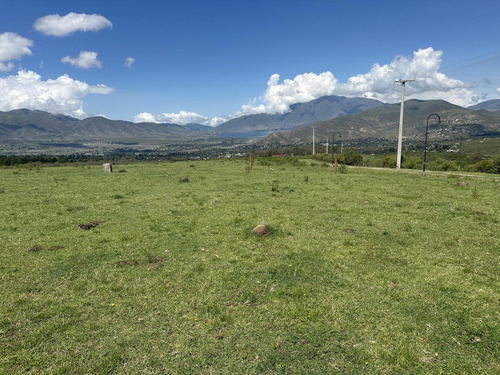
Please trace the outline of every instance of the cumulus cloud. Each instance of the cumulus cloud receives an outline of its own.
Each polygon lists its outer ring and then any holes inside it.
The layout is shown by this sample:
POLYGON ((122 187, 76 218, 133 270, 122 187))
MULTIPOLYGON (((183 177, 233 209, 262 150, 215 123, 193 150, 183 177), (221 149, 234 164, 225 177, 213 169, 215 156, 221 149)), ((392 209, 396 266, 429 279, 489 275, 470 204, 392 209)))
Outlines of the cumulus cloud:
POLYGON ((37 19, 33 25, 34 29, 46 35, 55 36, 66 36, 78 31, 92 31, 96 32, 107 27, 112 27, 112 23, 108 19, 101 15, 95 14, 90 14, 92 15, 81 13, 79 14, 72 12, 64 16, 60 16, 59 14, 48 15, 37 19))
POLYGON ((376 99, 386 102, 396 102, 400 100, 400 90, 394 88, 393 82, 399 78, 416 80, 406 85, 406 98, 435 99, 443 99, 462 106, 468 106, 479 102, 479 97, 469 90, 470 84, 447 76, 439 71, 442 60, 443 51, 436 51, 431 47, 413 52, 412 58, 401 56, 395 58, 391 63, 383 65, 374 64, 369 72, 351 77, 346 83, 339 86, 338 94, 353 97, 364 97, 376 99))
POLYGON ((139 123, 139 122, 162 123, 171 123, 180 125, 184 125, 194 123, 211 126, 215 126, 220 124, 226 121, 226 119, 217 117, 211 118, 206 117, 193 112, 181 111, 178 113, 163 113, 159 115, 155 116, 151 113, 145 112, 139 114, 134 117, 134 122, 139 123))
POLYGON ((100 68, 102 67, 102 63, 97 58, 98 53, 89 51, 81 51, 78 57, 74 58, 67 56, 64 57, 60 60, 64 63, 69 63, 74 66, 83 69, 89 69, 93 67, 100 68))
POLYGON ((129 67, 127 68, 131 68, 133 63, 134 63, 135 59, 132 57, 127 57, 125 60, 124 66, 129 67))
POLYGON ((337 87, 338 81, 331 72, 325 72, 318 75, 311 73, 307 73, 296 76, 293 80, 289 79, 285 79, 282 83, 278 82, 280 78, 279 74, 273 74, 267 82, 267 88, 264 94, 260 97, 253 100, 253 102, 261 101, 262 103, 256 106, 250 104, 242 106, 242 114, 263 113, 284 113, 288 111, 291 104, 310 101, 325 95, 333 95, 337 87))
POLYGON ((106 85, 91 85, 71 78, 67 75, 63 75, 55 79, 50 79, 43 81, 40 75, 32 71, 21 70, 15 75, 11 75, 4 78, 0 78, 0 92, 4 93, 0 97, 0 110, 5 111, 22 108, 43 110, 53 113, 60 113, 69 115, 80 118, 86 117, 83 107, 83 97, 89 94, 109 94, 114 90, 106 85))
POLYGON ((9 32, 4 33, 0 34, 0 71, 8 71, 13 69, 15 65, 10 60, 18 60, 24 55, 32 55, 32 51, 30 49, 33 45, 33 41, 29 39, 23 37, 15 33, 9 32))
POLYGON ((326 95, 341 95, 349 97, 362 97, 375 99, 385 102, 396 102, 400 100, 400 89, 393 83, 400 78, 416 80, 407 86, 405 98, 438 99, 443 99, 462 106, 469 106, 478 102, 480 98, 469 89, 470 85, 462 81, 448 77, 439 71, 442 60, 442 51, 436 51, 431 47, 413 52, 413 57, 398 56, 389 63, 382 65, 377 63, 372 66, 369 72, 351 77, 344 83, 338 81, 330 71, 319 74, 309 73, 298 75, 292 79, 286 79, 280 84, 278 74, 272 75, 267 84, 267 89, 263 95, 253 100, 254 104, 242 105, 241 114, 260 113, 283 113, 289 110, 290 104, 299 103, 310 101, 326 95))

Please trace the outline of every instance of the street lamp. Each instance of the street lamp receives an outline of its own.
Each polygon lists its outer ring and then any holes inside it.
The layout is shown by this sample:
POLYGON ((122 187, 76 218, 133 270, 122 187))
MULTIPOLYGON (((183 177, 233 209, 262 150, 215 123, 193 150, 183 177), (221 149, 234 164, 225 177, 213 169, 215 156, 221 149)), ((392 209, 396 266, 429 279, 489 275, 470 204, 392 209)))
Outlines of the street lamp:
POLYGON ((334 142, 335 134, 338 134, 339 138, 341 138, 341 134, 338 132, 334 132, 332 135, 332 164, 334 164, 335 172, 336 174, 337 170, 337 164, 335 154, 335 144, 334 142))
POLYGON ((423 169, 422 176, 426 177, 426 171, 425 173, 426 165, 426 157, 427 147, 428 137, 429 119, 433 116, 437 116, 438 118, 438 125, 441 121, 440 116, 436 113, 432 113, 432 114, 428 116, 427 120, 425 138, 424 156, 423 165, 423 169))

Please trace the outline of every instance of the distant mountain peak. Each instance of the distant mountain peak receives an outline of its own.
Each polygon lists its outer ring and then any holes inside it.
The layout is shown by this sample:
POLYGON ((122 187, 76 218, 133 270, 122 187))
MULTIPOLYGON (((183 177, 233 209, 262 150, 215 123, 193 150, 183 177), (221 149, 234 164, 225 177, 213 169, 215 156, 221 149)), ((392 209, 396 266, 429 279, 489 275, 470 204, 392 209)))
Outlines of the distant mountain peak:
POLYGON ((384 105, 385 104, 377 100, 364 98, 350 98, 342 96, 324 96, 308 102, 291 104, 288 112, 281 114, 271 114, 263 113, 243 116, 231 120, 216 127, 217 132, 242 132, 265 131, 275 131, 286 130, 308 125, 315 122, 327 120, 341 116, 361 112, 368 109, 384 105))

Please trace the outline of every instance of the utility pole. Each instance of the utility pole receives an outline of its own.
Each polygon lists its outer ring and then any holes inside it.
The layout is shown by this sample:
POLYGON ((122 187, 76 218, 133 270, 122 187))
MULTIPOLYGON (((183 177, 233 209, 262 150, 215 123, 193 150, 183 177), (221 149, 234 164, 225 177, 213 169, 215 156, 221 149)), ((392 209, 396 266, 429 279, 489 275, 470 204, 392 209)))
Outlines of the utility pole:
POLYGON ((312 143, 313 141, 312 148, 312 154, 315 155, 315 129, 313 126, 312 131, 312 143))
POLYGON ((404 103, 405 84, 408 82, 412 82, 415 80, 404 80, 400 79, 394 82, 397 83, 401 83, 402 85, 401 101, 400 116, 399 128, 398 139, 397 160, 397 168, 400 169, 401 167, 402 142, 403 123, 404 103))
POLYGON ((327 137, 326 144, 326 154, 328 154, 328 139, 327 137))

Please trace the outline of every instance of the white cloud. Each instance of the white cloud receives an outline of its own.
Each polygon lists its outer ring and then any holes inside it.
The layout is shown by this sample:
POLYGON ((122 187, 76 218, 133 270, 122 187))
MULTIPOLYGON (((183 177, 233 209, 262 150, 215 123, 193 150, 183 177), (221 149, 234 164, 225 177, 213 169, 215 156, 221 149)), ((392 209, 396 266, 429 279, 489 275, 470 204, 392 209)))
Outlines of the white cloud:
POLYGON ((9 32, 4 33, 0 34, 0 71, 7 71, 12 70, 15 65, 9 60, 18 60, 24 55, 32 55, 32 51, 30 49, 33 45, 33 41, 29 39, 23 37, 15 33, 9 32))
POLYGON ((143 113, 140 113, 134 117, 134 122, 137 123, 145 122, 152 123, 159 123, 161 122, 156 120, 155 116, 150 113, 146 112, 141 112, 143 113))
POLYGON ((64 57, 60 60, 64 63, 69 63, 74 66, 83 69, 89 69, 93 67, 102 68, 102 63, 97 58, 98 53, 89 51, 81 51, 78 57, 74 58, 67 56, 64 57))
POLYGON ((442 60, 442 51, 436 51, 431 47, 413 52, 412 58, 401 56, 395 58, 391 63, 383 65, 374 64, 369 72, 351 77, 345 84, 339 85, 338 94, 350 97, 364 97, 376 99, 386 102, 396 102, 400 100, 400 89, 394 88, 394 81, 398 79, 412 79, 416 81, 407 84, 405 98, 436 99, 443 99, 459 105, 471 105, 479 102, 479 97, 469 90, 470 85, 459 80, 448 77, 439 71, 442 60))
POLYGON ((153 114, 145 112, 139 114, 134 117, 134 122, 139 123, 139 122, 162 123, 171 123, 180 125, 184 125, 194 123, 211 126, 216 126, 228 120, 216 117, 212 118, 211 119, 193 112, 181 111, 178 113, 163 113, 159 115, 155 116, 153 114))
POLYGON ((112 27, 112 23, 108 19, 101 15, 95 14, 90 14, 92 15, 81 13, 79 14, 72 12, 64 16, 60 16, 59 14, 47 15, 36 20, 33 26, 35 30, 47 35, 56 36, 66 36, 78 31, 92 31, 96 32, 106 27, 112 27))
POLYGON ((0 90, 3 94, 0 98, 0 110, 5 111, 22 108, 43 110, 53 113, 61 113, 80 118, 86 117, 83 107, 83 103, 82 98, 89 94, 109 94, 114 90, 106 85, 98 85, 92 86, 84 82, 72 79, 67 75, 63 75, 55 79, 42 80, 40 75, 32 71, 27 71, 21 70, 15 75, 11 75, 4 78, 0 78, 0 90))
POLYGON ((273 74, 268 81, 265 93, 258 98, 253 99, 253 104, 242 105, 241 114, 262 113, 283 113, 289 110, 289 105, 313 100, 326 95, 341 95, 349 97, 363 97, 375 99, 385 102, 396 102, 400 100, 400 89, 393 83, 399 78, 416 80, 406 85, 406 98, 437 99, 443 99, 459 105, 469 106, 478 102, 480 98, 469 89, 470 84, 448 77, 439 71, 442 59, 442 51, 436 51, 431 47, 414 52, 411 58, 399 56, 386 65, 374 64, 369 72, 351 77, 344 83, 339 82, 330 71, 319 74, 309 73, 298 75, 292 79, 286 79, 280 84, 278 74, 273 74))
POLYGON ((134 63, 135 59, 132 57, 127 57, 125 61, 124 66, 129 67, 127 68, 131 68, 133 63, 134 63))
POLYGON ((499 95, 500 95, 500 88, 497 88, 496 90, 499 95))
MULTIPOLYGON (((284 113, 288 111, 291 104, 302 102, 307 102, 326 95, 333 95, 335 91, 338 81, 331 72, 325 72, 318 75, 311 73, 307 73, 296 76, 293 80, 285 79, 283 83, 279 83, 280 74, 273 74, 267 82, 267 88, 265 92, 258 100, 264 102, 256 106, 248 105, 242 105, 242 114, 261 113, 284 113)), ((257 98, 252 101, 257 102, 257 98)))

